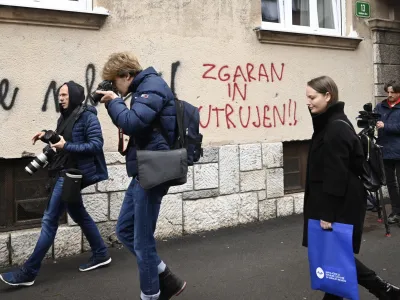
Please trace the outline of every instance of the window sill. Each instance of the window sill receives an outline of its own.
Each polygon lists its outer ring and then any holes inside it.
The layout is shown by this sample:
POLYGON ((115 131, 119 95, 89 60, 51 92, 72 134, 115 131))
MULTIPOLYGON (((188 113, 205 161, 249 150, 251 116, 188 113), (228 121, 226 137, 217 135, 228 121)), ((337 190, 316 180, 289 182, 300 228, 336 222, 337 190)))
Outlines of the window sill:
POLYGON ((108 13, 104 12, 84 12, 70 11, 51 9, 34 8, 17 6, 0 5, 0 23, 26 24, 35 25, 61 27, 75 28, 97 30, 101 28, 105 22, 106 18, 108 17, 108 13))
POLYGON ((307 47, 326 48, 330 49, 351 50, 355 50, 363 39, 362 38, 335 36, 317 34, 303 33, 284 31, 269 30, 258 28, 255 29, 257 36, 258 40, 262 43, 279 44, 284 45, 303 46, 307 47))
POLYGON ((289 195, 293 194, 304 193, 305 191, 305 189, 304 188, 301 188, 297 189, 292 189, 284 190, 284 195, 289 195))
POLYGON ((384 19, 380 19, 376 18, 374 19, 370 19, 368 22, 369 26, 372 31, 379 30, 389 31, 394 32, 400 32, 400 21, 390 20, 384 19))

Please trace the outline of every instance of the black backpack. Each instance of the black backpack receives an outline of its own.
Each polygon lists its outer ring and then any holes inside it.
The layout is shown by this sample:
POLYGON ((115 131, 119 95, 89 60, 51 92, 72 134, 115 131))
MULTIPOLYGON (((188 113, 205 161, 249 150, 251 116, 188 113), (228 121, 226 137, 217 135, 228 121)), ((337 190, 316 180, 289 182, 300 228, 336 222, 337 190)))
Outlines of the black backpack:
POLYGON ((357 134, 352 126, 348 122, 339 119, 335 121, 340 121, 348 125, 356 135, 360 139, 362 146, 364 152, 365 160, 363 164, 363 173, 361 178, 366 189, 371 192, 377 192, 382 186, 386 185, 386 179, 383 162, 383 158, 381 148, 382 147, 378 145, 365 133, 357 134))
POLYGON ((176 135, 177 138, 171 148, 172 149, 186 148, 187 152, 188 161, 188 165, 191 166, 200 159, 203 155, 203 150, 202 145, 203 135, 199 132, 200 122, 200 118, 199 109, 186 101, 175 98, 176 116, 177 127, 176 127, 178 131, 176 135))
POLYGON ((384 168, 381 146, 378 145, 366 134, 363 133, 359 135, 363 147, 365 158, 363 179, 364 185, 368 191, 374 192, 378 191, 382 186, 386 185, 386 178, 384 168))

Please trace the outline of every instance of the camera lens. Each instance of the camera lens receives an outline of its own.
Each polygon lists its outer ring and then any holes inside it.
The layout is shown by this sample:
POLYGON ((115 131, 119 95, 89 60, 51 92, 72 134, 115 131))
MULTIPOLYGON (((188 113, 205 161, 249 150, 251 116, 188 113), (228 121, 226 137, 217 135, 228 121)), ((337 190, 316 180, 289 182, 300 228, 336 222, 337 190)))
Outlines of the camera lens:
POLYGON ((41 153, 35 157, 25 168, 25 171, 32 175, 40 168, 44 166, 47 162, 48 161, 47 157, 45 153, 41 153))

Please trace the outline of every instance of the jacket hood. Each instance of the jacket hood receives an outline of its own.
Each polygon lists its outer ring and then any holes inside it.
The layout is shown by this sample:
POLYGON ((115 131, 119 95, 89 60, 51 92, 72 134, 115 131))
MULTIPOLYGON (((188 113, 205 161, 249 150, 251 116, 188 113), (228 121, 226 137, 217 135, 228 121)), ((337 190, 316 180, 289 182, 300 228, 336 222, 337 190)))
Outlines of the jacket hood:
POLYGON ((150 75, 159 75, 156 70, 152 67, 148 67, 148 68, 142 71, 138 74, 136 76, 132 82, 129 88, 130 93, 131 92, 135 92, 136 91, 138 87, 145 78, 150 75))
POLYGON ((89 106, 86 106, 86 111, 88 111, 96 115, 97 115, 97 109, 95 107, 91 106, 87 105, 89 106))
POLYGON ((84 88, 80 85, 74 82, 75 81, 70 81, 61 85, 61 86, 66 85, 68 86, 69 100, 69 104, 67 109, 62 109, 64 108, 60 107, 60 111, 64 118, 68 117, 74 110, 74 109, 82 104, 85 99, 84 88))

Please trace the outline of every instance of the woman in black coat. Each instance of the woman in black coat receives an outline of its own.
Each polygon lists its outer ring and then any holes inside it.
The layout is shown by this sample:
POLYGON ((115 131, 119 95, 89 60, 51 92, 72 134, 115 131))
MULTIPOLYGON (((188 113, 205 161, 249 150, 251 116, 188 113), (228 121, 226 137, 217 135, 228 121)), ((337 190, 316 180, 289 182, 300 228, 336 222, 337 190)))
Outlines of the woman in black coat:
MULTIPOLYGON (((304 217, 303 246, 308 247, 308 219, 320 220, 322 229, 331 229, 334 222, 349 224, 353 224, 353 253, 359 253, 361 242, 364 220, 366 212, 367 198, 366 191, 360 179, 364 155, 361 143, 351 123, 344 112, 344 103, 338 101, 338 90, 334 81, 325 75, 311 80, 307 84, 306 92, 309 110, 311 114, 314 129, 308 157, 305 195, 304 202, 304 217)), ((400 300, 400 289, 379 278, 375 273, 356 259, 356 264, 358 283, 367 289, 379 299, 400 300)), ((324 300, 343 298, 330 294, 325 294, 324 300)))

